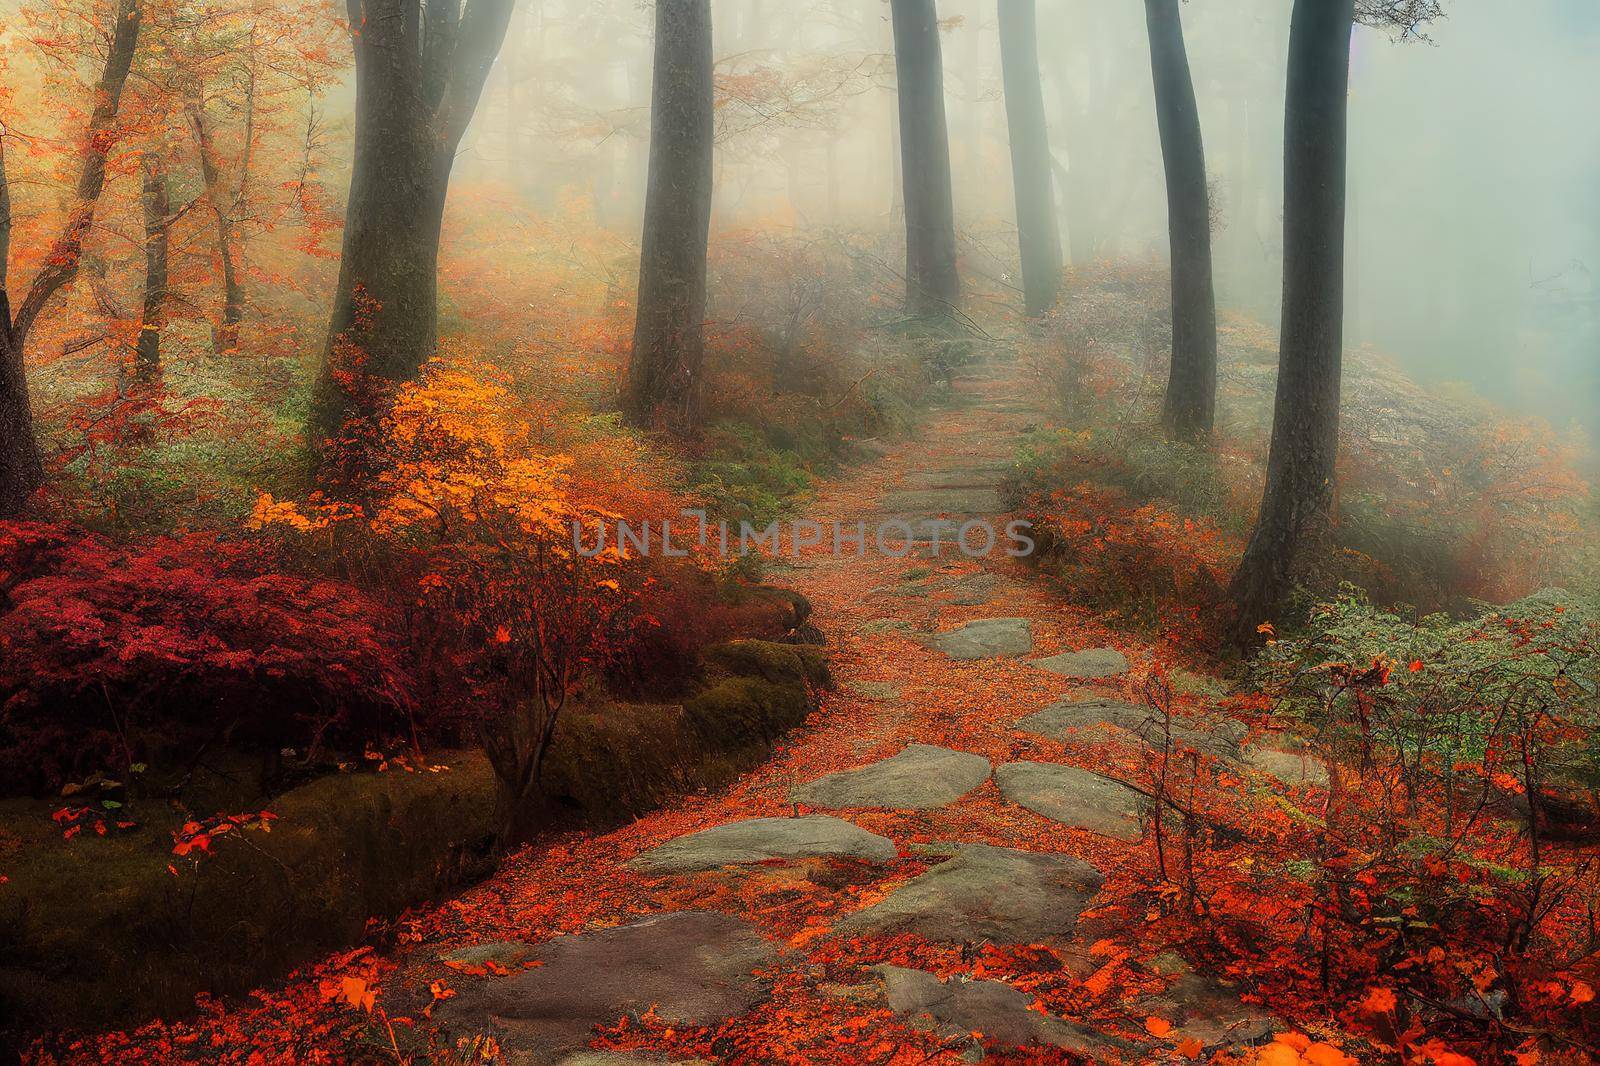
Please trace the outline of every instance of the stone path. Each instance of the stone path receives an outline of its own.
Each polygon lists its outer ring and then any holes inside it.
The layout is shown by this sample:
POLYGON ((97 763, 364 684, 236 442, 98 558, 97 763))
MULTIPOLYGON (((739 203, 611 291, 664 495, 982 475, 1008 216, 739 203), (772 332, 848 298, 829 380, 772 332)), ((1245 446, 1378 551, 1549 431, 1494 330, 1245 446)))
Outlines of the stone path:
POLYGON ((631 865, 647 872, 688 872, 781 859, 829 857, 884 862, 894 858, 898 851, 892 841, 837 818, 821 815, 791 818, 762 818, 737 821, 677 838, 636 857, 631 865))
POLYGON ((828 775, 795 790, 791 795, 796 802, 811 807, 834 809, 853 808, 920 809, 938 807, 954 802, 989 779, 991 766, 984 757, 930 745, 912 744, 896 755, 861 768, 828 775))
POLYGON ((439 915, 384 993, 398 1008, 446 980, 451 992, 434 1013, 436 1043, 491 1033, 513 1061, 623 1066, 646 1062, 974 1062, 997 1050, 1028 1048, 1026 1062, 1170 1061, 1180 1040, 1235 1049, 1270 1038, 1280 1021, 1170 949, 1108 957, 1106 945, 1138 939, 1149 920, 1146 905, 1127 906, 1128 888, 1152 863, 1150 799, 1118 778, 1167 744, 1219 759, 1245 780, 1315 788, 1326 776, 1320 764, 1268 746, 1245 748, 1243 731, 1191 698, 1168 720, 1144 703, 1144 670, 1161 655, 1057 597, 1028 565, 999 551, 979 559, 950 550, 951 534, 976 519, 1004 526, 1002 480, 1042 390, 1001 355, 956 377, 956 405, 933 420, 919 440, 877 449, 882 457, 820 493, 808 515, 819 520, 904 522, 917 543, 907 554, 829 555, 824 547, 772 564, 773 575, 814 600, 838 684, 809 722, 762 767, 721 795, 695 797, 610 834, 568 839, 515 858, 497 877, 439 915), (1030 969, 996 980, 996 959, 1028 958, 1030 969), (1110 965, 1118 983, 1093 978, 1110 965))

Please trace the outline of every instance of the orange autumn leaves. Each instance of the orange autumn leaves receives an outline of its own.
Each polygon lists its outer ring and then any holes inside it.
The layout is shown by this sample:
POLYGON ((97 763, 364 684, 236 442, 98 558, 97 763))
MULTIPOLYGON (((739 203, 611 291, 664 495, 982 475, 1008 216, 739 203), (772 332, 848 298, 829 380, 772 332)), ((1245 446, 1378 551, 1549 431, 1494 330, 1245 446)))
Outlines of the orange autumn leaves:
POLYGON ((1254 1060, 1255 1066, 1359 1066, 1358 1061, 1331 1044, 1314 1041, 1297 1031, 1277 1035, 1272 1043, 1261 1049, 1254 1060))

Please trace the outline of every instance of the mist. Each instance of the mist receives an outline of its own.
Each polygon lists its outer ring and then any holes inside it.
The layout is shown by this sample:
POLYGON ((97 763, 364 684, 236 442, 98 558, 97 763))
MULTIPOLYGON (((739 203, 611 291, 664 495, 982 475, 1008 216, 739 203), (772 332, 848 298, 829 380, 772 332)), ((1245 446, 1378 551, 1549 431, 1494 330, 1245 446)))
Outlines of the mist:
MULTIPOLYGON (((1600 74, 1592 60, 1600 16, 1575 0, 1485 0, 1454 7, 1418 41, 1358 26, 1352 55, 1346 345, 1369 347, 1424 382, 1464 383, 1512 409, 1566 427, 1600 428, 1600 335, 1592 270, 1600 257, 1599 146, 1579 114, 1600 92, 1600 74)), ((885 3, 790 6, 750 0, 714 8, 714 40, 719 88, 715 230, 756 227, 817 231, 891 226, 900 203, 892 47, 885 3)), ((462 155, 462 173, 507 182, 543 210, 581 205, 603 226, 632 234, 642 213, 649 123, 651 9, 640 4, 594 6, 545 0, 521 6, 462 155)), ((1039 44, 1063 238, 1071 263, 1166 255, 1166 208, 1142 7, 1085 0, 1053 0, 1039 9, 1039 44)), ((1289 5, 1266 0, 1184 5, 1183 13, 1212 187, 1219 307, 1275 324, 1281 285, 1283 100, 1289 5)), ((1007 281, 1012 270, 988 261, 1014 223, 995 10, 987 0, 950 0, 940 5, 955 198, 964 256, 1007 281)))

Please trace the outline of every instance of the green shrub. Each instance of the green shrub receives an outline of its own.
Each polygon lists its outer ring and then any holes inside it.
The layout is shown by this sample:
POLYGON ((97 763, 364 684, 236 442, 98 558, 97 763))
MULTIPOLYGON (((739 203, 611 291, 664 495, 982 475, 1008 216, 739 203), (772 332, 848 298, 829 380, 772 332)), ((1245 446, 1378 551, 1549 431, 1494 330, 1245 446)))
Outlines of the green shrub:
POLYGON ((1283 701, 1283 709, 1312 723, 1346 757, 1366 763, 1390 761, 1408 777, 1454 779, 1465 768, 1505 787, 1508 774, 1517 789, 1592 787, 1600 784, 1600 708, 1600 606, 1552 589, 1465 620, 1376 608, 1364 593, 1348 587, 1340 597, 1312 608, 1303 634, 1269 643, 1253 664, 1257 682, 1283 701))

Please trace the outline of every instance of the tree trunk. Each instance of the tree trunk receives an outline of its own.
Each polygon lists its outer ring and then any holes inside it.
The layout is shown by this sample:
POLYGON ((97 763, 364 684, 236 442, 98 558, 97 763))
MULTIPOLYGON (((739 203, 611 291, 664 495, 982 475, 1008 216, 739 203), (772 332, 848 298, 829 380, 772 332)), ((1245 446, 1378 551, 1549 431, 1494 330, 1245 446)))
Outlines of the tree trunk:
POLYGON ((702 397, 703 327, 706 299, 707 253, 713 191, 714 91, 710 0, 657 0, 649 166, 641 256, 637 316, 624 407, 633 423, 683 433, 697 428, 702 397))
POLYGON ((220 321, 213 331, 213 347, 217 354, 237 352, 239 327, 243 312, 243 291, 238 279, 233 230, 233 205, 223 183, 223 176, 217 159, 209 122, 201 104, 191 107, 190 116, 195 134, 207 205, 211 211, 217 235, 217 245, 222 277, 224 300, 220 321))
POLYGON ((1238 610, 1235 640, 1242 644, 1254 641, 1258 624, 1273 620, 1284 605, 1307 556, 1325 541, 1330 525, 1337 451, 1341 376, 1348 76, 1354 0, 1296 0, 1291 28, 1285 132, 1284 286, 1279 369, 1266 489, 1257 523, 1230 591, 1238 610))
MULTIPOLYGON (((111 32, 107 57, 93 96, 94 107, 85 130, 78 179, 63 227, 19 304, 14 309, 9 295, 7 271, 0 269, 0 519, 19 514, 43 479, 43 468, 33 424, 25 364, 26 341, 35 321, 56 294, 76 281, 85 240, 92 227, 97 204, 105 184, 107 155, 116 142, 116 117, 138 41, 141 19, 138 0, 120 0, 111 32)), ((0 250, 8 250, 10 231, 9 195, 0 200, 0 250)), ((7 186, 3 157, 0 153, 0 190, 7 186)))
POLYGON ((896 64, 903 189, 907 236, 907 311, 915 316, 944 316, 953 311, 960 298, 950 156, 943 87, 941 47, 934 0, 891 0, 896 64))
POLYGON ((143 153, 142 164, 142 202, 145 238, 145 274, 141 323, 135 352, 134 379, 143 384, 153 383, 161 373, 161 343, 169 278, 170 201, 167 170, 161 156, 161 148, 143 153))
POLYGON ((1209 435, 1214 425, 1217 350, 1209 194, 1201 128, 1177 0, 1145 0, 1157 116, 1164 161, 1169 219, 1173 333, 1170 372, 1164 408, 1164 423, 1172 436, 1193 441, 1209 435))
POLYGON ((1047 123, 1038 62, 1035 0, 999 0, 998 8, 1004 94, 1008 125, 1021 264, 1027 314, 1037 316, 1047 313, 1054 304, 1059 287, 1062 267, 1062 252, 1053 183, 1047 123))
POLYGON ((437 342, 437 263, 447 187, 455 156, 509 26, 513 0, 467 0, 466 4, 412 0, 347 0, 357 71, 354 157, 340 271, 311 425, 312 444, 320 452, 325 480, 346 486, 367 473, 378 451, 381 424, 394 386, 412 379, 435 351, 437 342))
MULTIPOLYGON (((12 224, 11 203, 5 157, 7 131, 0 121, 0 294, 7 291, 9 260, 9 252, 12 224)), ((10 325, 9 313, 4 320, 5 325, 10 325)))

